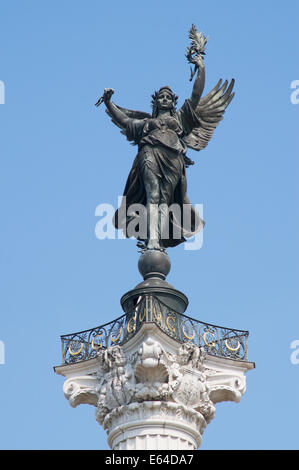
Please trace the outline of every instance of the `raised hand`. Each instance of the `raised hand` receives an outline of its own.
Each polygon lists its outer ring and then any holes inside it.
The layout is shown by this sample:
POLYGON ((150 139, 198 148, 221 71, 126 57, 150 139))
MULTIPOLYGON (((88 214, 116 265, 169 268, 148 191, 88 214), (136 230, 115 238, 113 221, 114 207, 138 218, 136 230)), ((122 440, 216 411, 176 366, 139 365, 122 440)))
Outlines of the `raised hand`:
POLYGON ((105 88, 104 91, 103 95, 101 96, 95 105, 97 108, 103 101, 106 105, 110 100, 112 95, 114 94, 114 90, 111 88, 105 88))
POLYGON ((110 101, 111 98, 114 93, 114 89, 110 88, 105 88, 104 90, 103 99, 105 103, 109 101, 110 101))
POLYGON ((189 37, 191 41, 191 46, 188 47, 186 57, 189 63, 195 65, 194 70, 191 69, 191 75, 190 80, 191 82, 196 72, 199 68, 204 66, 203 58, 205 54, 205 48, 208 38, 203 35, 203 33, 198 33, 194 24, 189 31, 189 37))

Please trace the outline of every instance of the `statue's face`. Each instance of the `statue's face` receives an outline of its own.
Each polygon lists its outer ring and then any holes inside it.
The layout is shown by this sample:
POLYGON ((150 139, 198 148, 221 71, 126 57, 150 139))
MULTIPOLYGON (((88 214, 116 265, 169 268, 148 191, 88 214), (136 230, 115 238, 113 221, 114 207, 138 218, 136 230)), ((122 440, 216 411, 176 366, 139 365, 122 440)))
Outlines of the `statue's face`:
POLYGON ((168 91, 164 90, 160 92, 157 98, 157 106, 159 110, 171 110, 173 107, 173 99, 171 95, 168 91))

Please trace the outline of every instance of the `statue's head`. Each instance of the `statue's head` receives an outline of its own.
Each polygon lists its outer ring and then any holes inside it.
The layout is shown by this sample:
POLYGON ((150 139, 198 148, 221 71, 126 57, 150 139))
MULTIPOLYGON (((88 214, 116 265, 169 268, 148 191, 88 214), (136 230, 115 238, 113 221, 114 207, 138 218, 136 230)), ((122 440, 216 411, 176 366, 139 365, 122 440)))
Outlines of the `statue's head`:
POLYGON ((152 110, 153 108, 152 116, 157 117, 160 110, 170 111, 171 115, 175 114, 178 97, 174 94, 169 86, 165 86, 159 89, 161 90, 155 92, 152 96, 152 110))

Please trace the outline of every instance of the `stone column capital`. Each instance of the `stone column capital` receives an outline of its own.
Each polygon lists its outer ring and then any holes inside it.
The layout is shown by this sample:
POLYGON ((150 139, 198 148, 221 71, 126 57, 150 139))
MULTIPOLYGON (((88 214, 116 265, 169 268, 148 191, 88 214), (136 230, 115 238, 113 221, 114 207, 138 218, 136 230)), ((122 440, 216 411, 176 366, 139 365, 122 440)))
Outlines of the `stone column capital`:
POLYGON ((95 415, 97 420, 107 431, 109 444, 113 449, 146 448, 159 449, 162 441, 165 449, 197 449, 200 445, 205 426, 214 418, 216 402, 230 400, 239 401, 246 390, 246 382, 244 374, 251 367, 243 361, 239 361, 209 356, 204 350, 191 343, 180 343, 172 340, 171 344, 155 324, 148 324, 144 331, 122 346, 116 345, 98 351, 96 358, 86 362, 55 368, 57 372, 67 377, 63 387, 65 396, 73 407, 83 404, 90 404, 96 407, 95 415))

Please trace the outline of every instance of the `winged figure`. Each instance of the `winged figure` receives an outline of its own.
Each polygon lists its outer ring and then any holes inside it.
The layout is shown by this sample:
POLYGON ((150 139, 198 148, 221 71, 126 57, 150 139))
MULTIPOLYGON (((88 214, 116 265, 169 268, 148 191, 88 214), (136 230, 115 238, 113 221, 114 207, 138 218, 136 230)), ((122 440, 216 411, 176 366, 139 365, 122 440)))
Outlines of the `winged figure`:
POLYGON ((123 230, 127 237, 134 237, 139 240, 138 245, 144 250, 161 250, 178 245, 202 229, 205 224, 191 203, 187 195, 186 168, 194 163, 187 155, 188 148, 197 151, 204 149, 211 139, 214 131, 222 119, 226 109, 233 98, 234 79, 224 82, 220 80, 210 92, 202 96, 205 84, 205 67, 203 59, 207 40, 202 33, 198 34, 193 24, 189 34, 192 44, 187 50, 187 60, 196 66, 191 73, 191 81, 197 71, 191 95, 177 111, 178 98, 168 86, 164 86, 152 95, 152 113, 126 109, 115 104, 111 100, 114 90, 107 87, 95 106, 99 106, 104 101, 106 110, 112 121, 133 144, 139 147, 125 186, 121 207, 116 212, 114 218, 115 227, 123 230), (141 225, 147 229, 142 232, 141 225))

